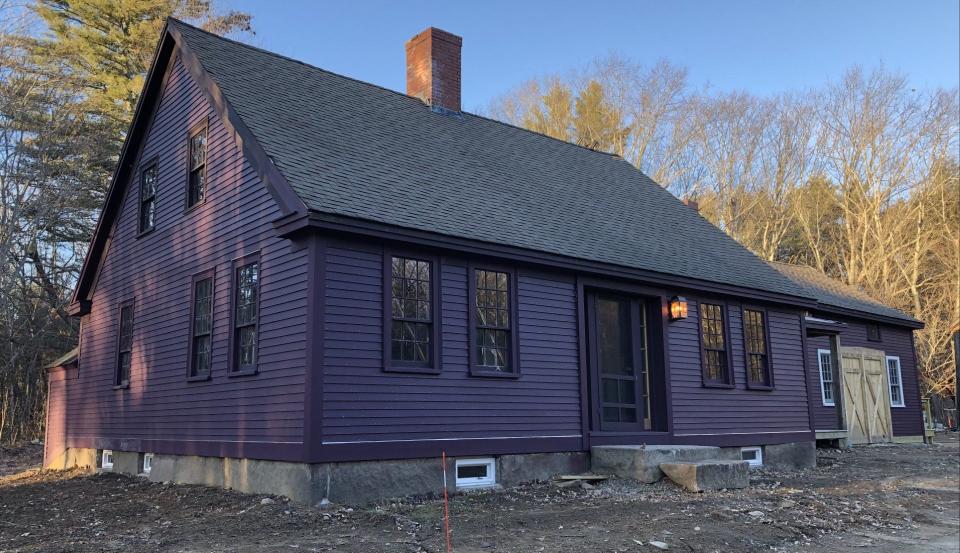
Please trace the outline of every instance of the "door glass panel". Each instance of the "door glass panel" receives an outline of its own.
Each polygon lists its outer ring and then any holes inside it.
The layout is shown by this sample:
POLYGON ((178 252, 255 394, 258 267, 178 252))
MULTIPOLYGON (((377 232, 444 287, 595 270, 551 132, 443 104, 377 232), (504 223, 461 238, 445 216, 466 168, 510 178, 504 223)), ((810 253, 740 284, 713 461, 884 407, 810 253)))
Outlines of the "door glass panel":
POLYGON ((630 316, 630 302, 603 298, 598 298, 596 302, 597 310, 597 317, 600 372, 604 374, 634 375, 632 348, 630 316))

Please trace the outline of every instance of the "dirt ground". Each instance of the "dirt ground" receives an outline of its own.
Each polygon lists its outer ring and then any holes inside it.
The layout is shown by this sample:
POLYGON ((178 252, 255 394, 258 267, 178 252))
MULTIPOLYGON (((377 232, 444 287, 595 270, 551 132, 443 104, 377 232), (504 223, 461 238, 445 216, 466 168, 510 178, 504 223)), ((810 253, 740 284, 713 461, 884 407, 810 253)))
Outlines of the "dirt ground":
MULTIPOLYGON (((603 552, 660 551, 663 546, 675 551, 786 551, 957 552, 960 548, 960 461, 957 434, 949 434, 933 446, 907 445, 862 447, 850 451, 820 450, 817 469, 790 472, 755 470, 748 490, 693 494, 666 482, 648 486, 614 479, 591 487, 539 483, 502 491, 487 491, 454 496, 449 503, 454 552, 603 552)), ((444 552, 442 522, 443 502, 436 499, 391 501, 378 507, 321 509, 294 505, 283 500, 195 486, 152 483, 133 477, 33 470, 12 473, 39 463, 40 446, 0 449, 0 551, 53 552, 241 551, 444 552)))

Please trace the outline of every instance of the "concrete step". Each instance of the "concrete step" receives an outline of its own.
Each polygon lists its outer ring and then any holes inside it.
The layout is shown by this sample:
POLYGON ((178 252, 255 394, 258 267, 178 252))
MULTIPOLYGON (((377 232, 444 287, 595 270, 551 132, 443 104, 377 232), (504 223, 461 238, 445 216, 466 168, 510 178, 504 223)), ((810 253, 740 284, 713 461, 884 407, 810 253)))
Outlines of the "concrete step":
POLYGON ((719 447, 678 445, 662 446, 640 445, 615 445, 613 446, 595 446, 591 448, 591 471, 598 473, 615 475, 622 478, 629 478, 648 483, 658 482, 665 475, 660 467, 662 463, 691 462, 717 458, 722 454, 719 447))
POLYGON ((701 461, 673 462, 664 463, 660 465, 661 470, 675 483, 693 492, 699 492, 707 490, 732 489, 746 488, 749 484, 749 463, 744 461, 710 459, 701 461))

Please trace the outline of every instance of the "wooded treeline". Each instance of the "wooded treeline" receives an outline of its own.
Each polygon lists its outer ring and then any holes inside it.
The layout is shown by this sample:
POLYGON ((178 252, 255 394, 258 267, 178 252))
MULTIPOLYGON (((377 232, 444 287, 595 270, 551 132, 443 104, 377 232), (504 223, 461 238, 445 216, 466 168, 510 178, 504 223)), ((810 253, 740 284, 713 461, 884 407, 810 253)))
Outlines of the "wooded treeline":
MULTIPOLYGON (((768 97, 694 90, 685 70, 664 62, 646 68, 621 57, 610 57, 574 74, 531 81, 493 103, 491 115, 552 136, 621 155, 679 196, 699 200, 702 214, 764 258, 811 264, 927 322, 917 341, 926 392, 941 393, 952 387, 948 335, 960 317, 960 190, 958 186, 958 103, 956 90, 914 91, 904 77, 882 71, 851 70, 843 80, 807 92, 768 97)), ((65 311, 165 18, 172 14, 222 34, 250 32, 250 15, 216 9, 211 0, 0 0, 0 387, 0 442, 42 438, 45 389, 43 366, 76 345, 78 326, 65 311)))
POLYGON ((648 68, 619 56, 609 56, 569 75, 544 77, 526 83, 490 104, 491 116, 560 139, 620 155, 680 197, 697 201, 704 216, 764 259, 809 265, 925 322, 926 327, 915 336, 924 393, 953 394, 955 381, 951 337, 960 322, 960 190, 958 89, 917 90, 906 77, 883 69, 850 68, 841 79, 807 91, 769 96, 695 89, 689 83, 687 70, 664 61, 648 68))
POLYGON ((43 437, 45 387, 43 366, 77 345, 78 322, 67 315, 69 301, 153 53, 166 17, 173 15, 222 34, 251 31, 249 14, 216 10, 211 0, 40 0, 30 1, 0 0, 0 251, 0 443, 43 437))

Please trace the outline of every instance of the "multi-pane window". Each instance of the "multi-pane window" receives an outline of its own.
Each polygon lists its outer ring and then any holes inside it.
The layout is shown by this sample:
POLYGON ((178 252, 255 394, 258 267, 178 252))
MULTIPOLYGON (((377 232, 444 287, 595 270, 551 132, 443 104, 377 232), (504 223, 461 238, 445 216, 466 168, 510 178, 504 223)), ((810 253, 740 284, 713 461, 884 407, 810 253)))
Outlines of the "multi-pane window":
POLYGON ((899 357, 889 356, 886 359, 891 406, 896 407, 905 407, 900 361, 899 357))
POLYGON ((474 364, 478 369, 511 374, 515 369, 512 365, 511 340, 511 306, 510 273, 483 269, 475 269, 474 274, 474 341, 473 348, 474 364))
POLYGON ((202 126, 191 134, 189 139, 188 180, 188 196, 187 207, 191 207, 203 201, 206 189, 206 169, 207 143, 207 126, 202 126))
POLYGON ((234 348, 233 356, 234 360, 233 371, 248 371, 256 369, 257 341, 257 331, 259 284, 259 266, 257 262, 251 262, 238 267, 235 274, 234 318, 234 334, 233 338, 234 348))
POLYGON ((701 341, 703 350, 703 366, 704 378, 706 382, 716 384, 729 384, 729 366, 725 336, 724 307, 716 304, 701 303, 700 310, 701 341))
POLYGON ((213 319, 212 313, 214 284, 212 275, 194 280, 193 287, 193 303, 192 308, 190 377, 205 377, 210 375, 211 369, 211 358, 213 319))
POLYGON ((158 166, 155 162, 147 167, 141 173, 140 186, 140 210, 139 231, 143 233, 154 229, 156 210, 156 198, 158 178, 159 173, 158 166))
POLYGON ((419 366, 430 366, 433 361, 431 357, 433 328, 432 261, 398 256, 391 256, 390 301, 391 324, 390 333, 390 357, 393 364, 419 366))
POLYGON ((748 383, 761 386, 772 386, 770 371, 770 365, 766 331, 765 312, 751 309, 743 309, 743 320, 748 383))
POLYGON ((881 341, 880 328, 879 324, 871 323, 866 324, 867 339, 870 341, 881 341))
POLYGON ((819 349, 818 354, 819 369, 821 388, 822 400, 823 406, 835 406, 833 364, 831 351, 826 349, 819 349))
POLYGON ((118 352, 114 385, 118 386, 125 386, 129 384, 132 355, 133 333, 133 303, 125 303, 120 306, 118 329, 118 352))

